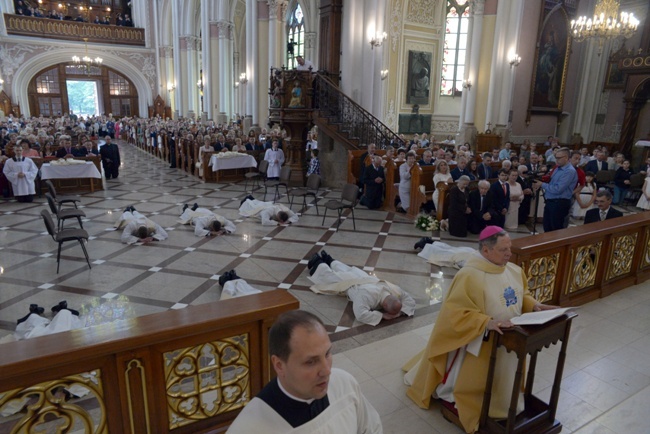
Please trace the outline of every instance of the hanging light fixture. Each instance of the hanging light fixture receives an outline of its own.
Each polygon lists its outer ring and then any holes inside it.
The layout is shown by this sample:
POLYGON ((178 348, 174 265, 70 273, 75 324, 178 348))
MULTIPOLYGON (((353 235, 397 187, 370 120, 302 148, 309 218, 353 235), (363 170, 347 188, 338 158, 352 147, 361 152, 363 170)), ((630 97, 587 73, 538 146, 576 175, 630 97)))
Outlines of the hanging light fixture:
POLYGON ((95 59, 91 59, 88 55, 88 51, 87 44, 88 38, 83 38, 85 45, 85 55, 82 59, 77 56, 72 56, 72 60, 75 65, 79 68, 83 68, 85 75, 91 75, 91 68, 95 66, 96 67, 101 66, 103 59, 100 57, 96 57, 95 59))
POLYGON ((632 13, 622 12, 619 13, 620 4, 618 0, 599 0, 595 5, 593 18, 588 18, 585 16, 581 16, 576 19, 571 21, 571 32, 573 39, 577 42, 581 42, 587 39, 598 39, 598 56, 602 53, 604 41, 621 37, 627 39, 634 35, 638 27, 639 21, 632 13))

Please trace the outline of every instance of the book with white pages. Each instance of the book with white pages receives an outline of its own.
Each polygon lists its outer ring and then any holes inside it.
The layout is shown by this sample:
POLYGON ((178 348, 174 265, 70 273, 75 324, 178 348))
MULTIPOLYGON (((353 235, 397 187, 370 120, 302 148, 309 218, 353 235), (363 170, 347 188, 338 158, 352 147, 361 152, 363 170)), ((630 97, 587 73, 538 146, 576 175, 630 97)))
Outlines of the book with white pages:
POLYGON ((577 307, 569 307, 565 308, 560 308, 548 310, 544 310, 536 312, 531 312, 523 314, 520 316, 510 319, 511 323, 515 325, 539 325, 544 324, 556 318, 561 316, 570 310, 577 309, 577 307))

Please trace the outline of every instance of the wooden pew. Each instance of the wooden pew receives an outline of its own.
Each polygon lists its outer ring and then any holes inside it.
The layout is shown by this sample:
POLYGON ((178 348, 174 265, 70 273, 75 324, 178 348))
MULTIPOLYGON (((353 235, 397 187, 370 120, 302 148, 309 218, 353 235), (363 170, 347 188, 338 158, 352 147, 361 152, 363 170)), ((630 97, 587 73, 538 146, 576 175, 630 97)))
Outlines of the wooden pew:
POLYGON ((416 164, 413 169, 411 175, 410 205, 407 216, 414 218, 419 214, 421 206, 429 200, 430 200, 435 187, 433 184, 433 178, 435 170, 435 166, 421 166, 416 164), (424 193, 421 192, 420 186, 424 186, 424 193))
POLYGON ((299 301, 285 290, 275 290, 252 295, 188 307, 67 332, 4 344, 0 357, 0 395, 17 399, 36 396, 27 409, 10 418, 3 418, 3 427, 8 432, 21 426, 41 425, 46 417, 73 418, 90 424, 90 432, 137 434, 148 433, 158 434, 224 432, 241 410, 273 376, 268 353, 268 330, 281 313, 299 308, 299 301), (64 396, 55 392, 62 388, 69 388, 72 383, 83 386, 91 392, 86 397, 64 396), (196 405, 185 406, 191 399, 196 405), (103 424, 94 430, 97 422, 103 424))
POLYGON ((400 179, 399 168, 404 162, 396 162, 392 160, 390 161, 386 161, 384 168, 386 181, 385 190, 385 197, 382 209, 392 212, 396 212, 395 201, 396 198, 399 194, 399 185, 400 179))

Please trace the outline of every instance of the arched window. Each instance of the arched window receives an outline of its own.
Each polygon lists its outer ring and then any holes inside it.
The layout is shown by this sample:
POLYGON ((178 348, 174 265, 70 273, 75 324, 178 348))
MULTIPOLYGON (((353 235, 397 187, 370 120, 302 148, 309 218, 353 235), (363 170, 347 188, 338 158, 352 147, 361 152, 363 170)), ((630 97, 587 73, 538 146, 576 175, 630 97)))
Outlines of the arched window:
POLYGON ((292 12, 288 22, 287 42, 287 67, 290 69, 296 68, 297 64, 295 57, 300 56, 304 56, 304 40, 305 36, 304 17, 302 9, 299 3, 296 3, 296 6, 292 12))
POLYGON ((440 95, 445 96, 457 96, 462 94, 462 83, 464 75, 466 51, 468 40, 469 16, 469 0, 447 0, 446 32, 444 40, 444 48, 442 64, 442 71, 440 95))

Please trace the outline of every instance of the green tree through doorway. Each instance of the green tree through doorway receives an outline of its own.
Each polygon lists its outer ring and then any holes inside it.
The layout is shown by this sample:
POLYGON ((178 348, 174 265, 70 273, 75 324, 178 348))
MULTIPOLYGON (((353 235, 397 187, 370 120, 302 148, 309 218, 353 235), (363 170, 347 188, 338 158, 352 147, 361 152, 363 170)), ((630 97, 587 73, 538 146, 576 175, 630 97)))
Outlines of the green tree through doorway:
POLYGON ((86 117, 99 114, 99 108, 97 93, 97 83, 94 81, 84 81, 66 80, 69 109, 77 115, 86 117))

